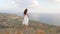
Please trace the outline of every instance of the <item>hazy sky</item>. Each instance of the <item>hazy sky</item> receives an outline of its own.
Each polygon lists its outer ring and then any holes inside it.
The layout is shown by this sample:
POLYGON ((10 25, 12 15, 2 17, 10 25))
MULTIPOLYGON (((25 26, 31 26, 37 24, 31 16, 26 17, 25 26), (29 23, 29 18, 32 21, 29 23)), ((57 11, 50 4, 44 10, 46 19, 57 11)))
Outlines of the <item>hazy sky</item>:
MULTIPOLYGON (((10 10, 15 10, 17 12, 21 12, 26 8, 30 9, 29 10, 29 12, 36 13, 58 13, 56 14, 60 13, 60 0, 0 0, 0 11, 10 10)), ((11 12, 12 11, 10 11, 10 12, 11 12)))
MULTIPOLYGON (((29 12, 32 13, 32 15, 35 20, 36 18, 42 20, 43 22, 51 22, 52 24, 55 24, 55 25, 60 25, 60 0, 0 0, 0 12, 9 12, 9 13, 14 13, 15 12, 15 13, 19 13, 20 16, 20 12, 23 12, 25 8, 28 8, 29 12), (42 12, 44 15, 40 15, 42 12), (40 14, 38 14, 39 12, 40 14), (45 15, 44 13, 46 13, 45 15), (50 13, 50 16, 49 13, 50 13), (12 11, 13 11, 13 12, 12 11), (35 14, 34 14, 35 13, 35 14), (37 14, 36 13, 37 13, 37 14), (47 14, 48 13, 48 14, 47 14), (52 13, 52 14, 51 14, 52 13), (46 14, 47 14, 47 15, 46 14), (52 22, 53 21, 53 22, 52 22), (56 22, 56 23, 55 23, 56 22)), ((21 14, 23 14, 21 13, 21 14)), ((30 14, 31 15, 31 14, 30 14)), ((31 16, 30 16, 31 17, 31 16)))

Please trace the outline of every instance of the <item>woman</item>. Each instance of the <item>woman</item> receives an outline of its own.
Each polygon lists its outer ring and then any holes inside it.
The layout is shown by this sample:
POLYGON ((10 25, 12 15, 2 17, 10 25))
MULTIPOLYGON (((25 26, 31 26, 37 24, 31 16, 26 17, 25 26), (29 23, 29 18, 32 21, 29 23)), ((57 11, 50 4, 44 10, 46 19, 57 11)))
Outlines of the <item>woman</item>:
POLYGON ((24 28, 27 28, 29 24, 28 25, 29 21, 28 14, 28 9, 25 9, 24 11, 23 22, 22 24, 26 27, 24 28))

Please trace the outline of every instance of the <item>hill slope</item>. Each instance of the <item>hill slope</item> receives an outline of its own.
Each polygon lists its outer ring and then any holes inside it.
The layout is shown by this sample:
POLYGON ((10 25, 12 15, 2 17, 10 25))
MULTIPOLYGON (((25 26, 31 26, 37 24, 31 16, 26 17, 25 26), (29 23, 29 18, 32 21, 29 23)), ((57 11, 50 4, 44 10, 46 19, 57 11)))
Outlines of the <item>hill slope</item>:
MULTIPOLYGON (((10 34, 13 34, 17 32, 21 32, 24 34, 36 34, 36 32, 40 31, 38 32, 43 31, 43 33, 48 34, 60 34, 60 26, 57 26, 45 24, 41 22, 39 22, 32 20, 29 21, 29 27, 26 29, 24 29, 24 26, 22 24, 22 17, 14 14, 8 14, 0 13, 0 33, 3 34, 7 33, 5 32, 10 32, 10 34), (3 33, 3 32, 4 32, 5 33, 3 33)), ((20 33, 18 33, 18 34, 19 34, 20 33)))

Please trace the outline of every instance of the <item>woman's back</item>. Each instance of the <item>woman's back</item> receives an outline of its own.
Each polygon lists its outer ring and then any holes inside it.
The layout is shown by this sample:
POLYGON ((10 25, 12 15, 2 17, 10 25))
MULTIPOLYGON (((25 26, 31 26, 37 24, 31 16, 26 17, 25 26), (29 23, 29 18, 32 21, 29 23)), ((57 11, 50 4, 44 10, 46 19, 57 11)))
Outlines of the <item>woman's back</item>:
POLYGON ((24 21, 28 22, 27 21, 29 20, 27 15, 24 16, 24 21))
POLYGON ((29 24, 28 25, 29 21, 29 20, 27 12, 29 10, 25 9, 24 11, 23 22, 22 24, 26 27, 23 27, 26 29, 27 28, 29 24))

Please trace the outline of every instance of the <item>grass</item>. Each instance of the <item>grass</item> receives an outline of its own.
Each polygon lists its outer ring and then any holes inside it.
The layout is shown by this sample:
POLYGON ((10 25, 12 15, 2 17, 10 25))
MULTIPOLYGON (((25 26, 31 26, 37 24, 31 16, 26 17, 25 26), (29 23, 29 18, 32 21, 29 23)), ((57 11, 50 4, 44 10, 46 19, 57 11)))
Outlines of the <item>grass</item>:
MULTIPOLYGON (((29 21, 29 27, 27 29, 24 29, 24 26, 22 25, 22 18, 20 16, 15 16, 20 18, 12 19, 12 17, 8 17, 9 15, 11 16, 10 14, 6 15, 5 14, 2 15, 2 14, 0 14, 0 33, 4 34, 5 32, 9 32, 10 34, 13 34, 17 32, 17 34, 19 34, 20 31, 22 33, 23 32, 23 34, 36 34, 36 32, 41 32, 41 31, 44 31, 46 34, 60 34, 60 26, 49 25, 44 23, 46 23, 38 22, 38 21, 31 20, 29 21), (27 31, 25 32, 25 31, 27 31), (7 17, 8 17, 8 18, 7 17), (12 32, 12 33, 11 33, 12 32)), ((15 18, 14 16, 16 15, 13 15, 13 17, 15 18)))

